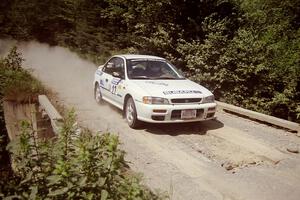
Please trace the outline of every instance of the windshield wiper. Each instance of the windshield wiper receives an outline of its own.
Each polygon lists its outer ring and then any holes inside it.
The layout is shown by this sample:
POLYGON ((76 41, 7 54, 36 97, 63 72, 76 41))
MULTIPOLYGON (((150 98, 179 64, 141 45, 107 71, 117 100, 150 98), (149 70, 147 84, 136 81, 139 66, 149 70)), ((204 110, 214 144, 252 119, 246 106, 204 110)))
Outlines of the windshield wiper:
POLYGON ((178 79, 174 77, 154 77, 150 79, 171 79, 169 80, 174 79, 178 79))

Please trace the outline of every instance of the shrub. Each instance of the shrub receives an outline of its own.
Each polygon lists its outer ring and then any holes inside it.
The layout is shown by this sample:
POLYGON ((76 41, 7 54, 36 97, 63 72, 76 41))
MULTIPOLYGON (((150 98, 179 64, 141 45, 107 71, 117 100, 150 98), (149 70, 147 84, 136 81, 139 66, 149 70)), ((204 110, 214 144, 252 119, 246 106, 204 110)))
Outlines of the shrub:
POLYGON ((141 185, 139 178, 127 174, 128 169, 124 157, 125 153, 118 148, 119 141, 117 136, 106 133, 93 135, 88 131, 80 131, 75 121, 74 111, 70 111, 60 131, 60 134, 50 140, 44 140, 36 137, 31 124, 24 121, 21 125, 22 129, 21 134, 15 141, 11 142, 8 146, 14 165, 14 176, 10 177, 6 180, 1 179, 1 184, 0 197, 23 199, 125 199, 163 199, 148 189, 141 185))
POLYGON ((0 96, 1 102, 5 97, 5 99, 19 102, 26 102, 30 101, 35 100, 38 94, 44 92, 44 89, 42 85, 39 81, 32 77, 32 75, 21 67, 24 59, 21 57, 21 53, 18 52, 16 47, 13 47, 7 57, 0 60, 0 96))

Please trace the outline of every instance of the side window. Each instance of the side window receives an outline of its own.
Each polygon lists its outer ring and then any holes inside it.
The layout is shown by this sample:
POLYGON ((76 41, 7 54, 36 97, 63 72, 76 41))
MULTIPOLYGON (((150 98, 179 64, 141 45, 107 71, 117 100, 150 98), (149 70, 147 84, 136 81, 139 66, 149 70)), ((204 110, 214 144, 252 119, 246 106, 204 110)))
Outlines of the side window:
POLYGON ((116 75, 117 73, 120 78, 124 78, 125 77, 124 68, 124 62, 122 58, 115 57, 115 58, 110 59, 105 66, 104 65, 103 72, 104 72, 111 75, 116 75))
POLYGON ((118 58, 111 58, 106 64, 103 69, 102 71, 108 74, 111 74, 112 76, 113 70, 115 67, 115 60, 118 58))

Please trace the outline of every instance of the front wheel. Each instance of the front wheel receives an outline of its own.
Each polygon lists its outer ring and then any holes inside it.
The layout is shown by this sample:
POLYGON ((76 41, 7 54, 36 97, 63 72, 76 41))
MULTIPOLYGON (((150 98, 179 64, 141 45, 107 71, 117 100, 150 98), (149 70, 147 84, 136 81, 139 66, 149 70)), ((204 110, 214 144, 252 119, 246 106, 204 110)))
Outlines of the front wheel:
POLYGON ((125 110, 125 114, 126 120, 129 126, 129 127, 133 128, 137 128, 140 124, 140 122, 137 118, 137 114, 135 105, 133 100, 131 97, 127 100, 125 110))

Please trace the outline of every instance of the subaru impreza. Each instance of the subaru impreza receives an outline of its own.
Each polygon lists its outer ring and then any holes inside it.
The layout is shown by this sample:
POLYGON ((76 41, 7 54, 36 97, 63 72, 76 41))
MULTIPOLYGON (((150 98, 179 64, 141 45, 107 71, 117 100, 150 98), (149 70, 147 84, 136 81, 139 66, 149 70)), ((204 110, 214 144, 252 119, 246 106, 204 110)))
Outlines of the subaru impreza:
POLYGON ((99 66, 94 75, 94 97, 97 103, 101 104, 103 100, 123 110, 126 121, 131 128, 135 128, 139 126, 141 121, 153 123, 166 123, 189 122, 210 120, 215 118, 216 106, 214 99, 214 95, 206 88, 184 77, 180 71, 166 59, 157 56, 139 55, 117 55, 112 57, 103 65, 99 66))

